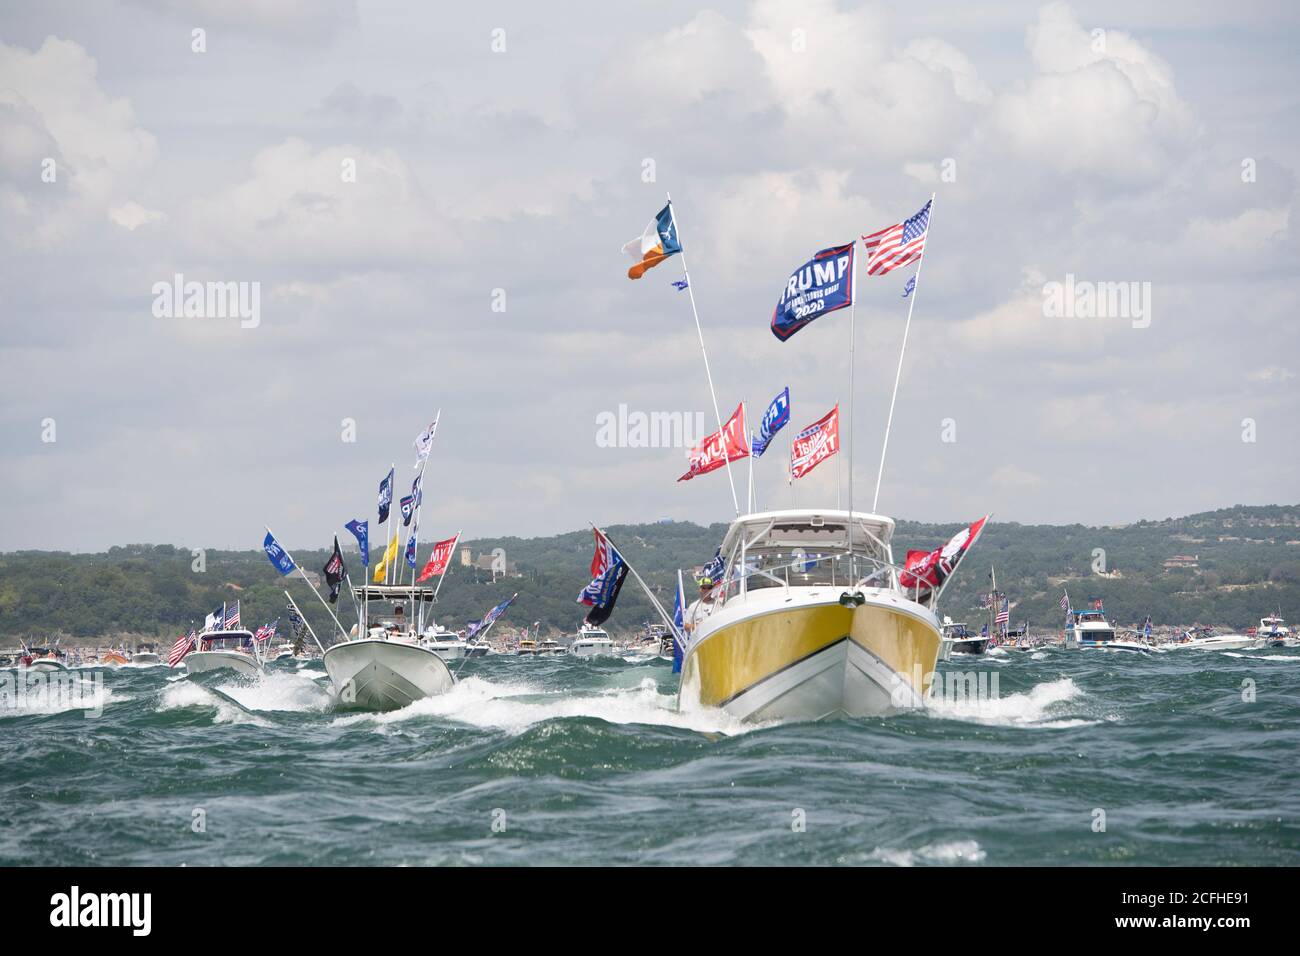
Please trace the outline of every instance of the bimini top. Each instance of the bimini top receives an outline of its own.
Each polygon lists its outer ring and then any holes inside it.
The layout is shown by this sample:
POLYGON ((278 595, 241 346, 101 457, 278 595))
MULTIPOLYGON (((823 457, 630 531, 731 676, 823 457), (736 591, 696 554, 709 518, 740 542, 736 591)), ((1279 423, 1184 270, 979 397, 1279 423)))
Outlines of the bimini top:
POLYGON ((407 601, 432 603, 434 599, 435 589, 431 587, 425 587, 421 585, 378 585, 369 584, 354 586, 352 590, 357 599, 368 602, 373 601, 407 601))
POLYGON ((726 555, 739 545, 741 534, 749 548, 783 547, 816 548, 847 548, 849 523, 853 521, 853 539, 856 547, 864 545, 873 538, 883 545, 889 545, 895 525, 893 518, 874 514, 832 509, 788 509, 742 515, 732 522, 722 542, 722 553, 726 555))

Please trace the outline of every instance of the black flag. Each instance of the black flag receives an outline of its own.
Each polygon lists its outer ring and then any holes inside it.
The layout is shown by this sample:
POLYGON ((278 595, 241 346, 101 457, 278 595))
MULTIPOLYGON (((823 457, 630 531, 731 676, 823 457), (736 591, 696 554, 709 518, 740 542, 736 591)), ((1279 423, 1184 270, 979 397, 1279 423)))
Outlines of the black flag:
POLYGON ((331 604, 336 602, 339 596, 341 584, 346 574, 346 570, 339 546, 337 537, 335 535, 333 553, 323 569, 326 581, 330 587, 329 600, 331 604))
POLYGON ((613 611, 628 571, 628 566, 625 562, 619 561, 616 571, 616 578, 610 597, 604 606, 593 606, 585 619, 586 624, 593 627, 599 627, 609 618, 613 611))

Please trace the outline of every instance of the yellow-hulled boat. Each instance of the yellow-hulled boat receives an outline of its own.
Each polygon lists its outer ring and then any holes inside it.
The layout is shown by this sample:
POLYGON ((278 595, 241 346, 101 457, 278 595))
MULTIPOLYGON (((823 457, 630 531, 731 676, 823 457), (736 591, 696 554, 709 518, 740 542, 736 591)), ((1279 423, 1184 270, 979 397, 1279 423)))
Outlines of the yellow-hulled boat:
POLYGON ((890 544, 895 522, 884 516, 835 510, 787 510, 744 515, 731 524, 721 546, 726 572, 684 615, 688 636, 678 703, 684 709, 701 706, 721 707, 742 720, 816 719, 875 715, 922 705, 942 644, 940 623, 927 605, 914 600, 900 584, 890 544))

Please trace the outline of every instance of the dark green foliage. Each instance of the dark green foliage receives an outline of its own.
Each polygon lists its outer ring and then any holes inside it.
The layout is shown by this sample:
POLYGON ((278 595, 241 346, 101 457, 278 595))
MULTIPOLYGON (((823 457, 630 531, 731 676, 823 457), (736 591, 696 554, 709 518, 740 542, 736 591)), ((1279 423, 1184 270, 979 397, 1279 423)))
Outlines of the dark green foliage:
MULTIPOLYGON (((1035 630, 1060 628, 1063 616, 1058 607, 1063 578, 1076 607, 1102 597, 1112 619, 1123 624, 1139 622, 1149 613, 1156 624, 1214 623, 1243 629, 1274 609, 1290 622, 1300 622, 1300 545, 1286 543, 1300 539, 1300 506, 1236 507, 1220 511, 1117 528, 991 524, 943 597, 941 612, 978 624, 978 593, 988 587, 989 567, 996 566, 998 585, 1011 596, 1013 622, 1028 620, 1035 630), (1197 569, 1164 570, 1163 562, 1176 553, 1198 556, 1197 569), (1123 576, 1108 579, 1092 574, 1093 549, 1105 549, 1106 568, 1123 576)), ((87 641, 123 633, 171 639, 223 601, 241 600, 243 623, 250 628, 282 616, 287 586, 324 640, 333 625, 297 574, 281 580, 261 551, 207 552, 205 573, 191 571, 191 551, 169 545, 129 545, 98 554, 19 552, 0 555, 0 641, 68 634, 69 641, 87 641)), ((587 581, 593 541, 589 530, 541 538, 492 538, 466 542, 476 557, 500 547, 521 576, 504 578, 461 565, 458 553, 441 592, 437 616, 442 624, 459 628, 517 590, 520 597, 497 627, 509 629, 539 621, 551 632, 576 631, 585 610, 574 600, 587 581)), ((706 563, 726 527, 671 523, 608 527, 608 533, 671 611, 676 570, 706 563)), ((909 548, 932 548, 944 542, 959 526, 900 521, 894 538, 895 555, 900 564, 909 548)), ((630 579, 609 628, 616 632, 632 631, 654 616, 650 603, 630 579)), ((329 553, 294 551, 305 568, 319 572, 329 553)), ((356 620, 351 598, 344 593, 336 609, 347 627, 356 620)), ((360 583, 361 569, 355 551, 344 554, 354 580, 360 583)))

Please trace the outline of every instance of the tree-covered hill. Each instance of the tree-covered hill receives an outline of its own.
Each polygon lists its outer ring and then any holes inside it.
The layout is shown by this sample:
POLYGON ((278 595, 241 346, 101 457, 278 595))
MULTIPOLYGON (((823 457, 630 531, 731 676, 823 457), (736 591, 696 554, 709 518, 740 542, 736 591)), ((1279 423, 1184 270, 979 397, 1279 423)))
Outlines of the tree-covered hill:
MULTIPOLYGON (((990 568, 996 568, 998 586, 1011 596, 1013 621, 1027 620, 1034 629, 1057 629, 1063 620, 1058 604, 1064 586, 1076 605, 1101 597, 1114 620, 1128 624, 1150 615, 1156 624, 1212 623, 1242 629, 1275 609, 1290 621, 1300 621, 1300 506, 1239 507, 1118 527, 1052 526, 992 522, 943 597, 941 612, 978 623, 978 593, 987 588, 990 568), (1165 567, 1180 556, 1195 567, 1165 567)), ((331 631, 328 617, 297 575, 281 580, 261 551, 207 551, 202 571, 189 548, 166 545, 126 545, 103 553, 13 552, 0 555, 0 642, 66 635, 66 640, 90 643, 125 635, 166 639, 175 636, 224 601, 240 600, 244 626, 254 626, 282 615, 287 586, 323 637, 331 631)), ((476 559, 500 549, 513 577, 462 564, 458 553, 441 591, 437 615, 442 623, 458 628, 517 591, 520 596, 498 627, 506 630, 540 621, 551 633, 575 631, 585 610, 574 601, 588 579, 592 532, 583 530, 549 537, 480 539, 465 542, 476 559)), ((667 523, 610 527, 606 529, 640 574, 670 606, 677 567, 700 566, 710 558, 726 526, 667 523)), ((944 542, 959 526, 899 521, 894 540, 897 561, 911 548, 932 548, 944 542)), ((652 606, 630 578, 608 629, 627 633, 653 617, 652 606)), ((328 555, 325 550, 294 553, 305 568, 318 572, 328 555)), ((345 593, 337 609, 346 626, 356 620, 351 599, 345 593)), ((360 581, 361 568, 355 551, 345 554, 354 580, 360 581)))

